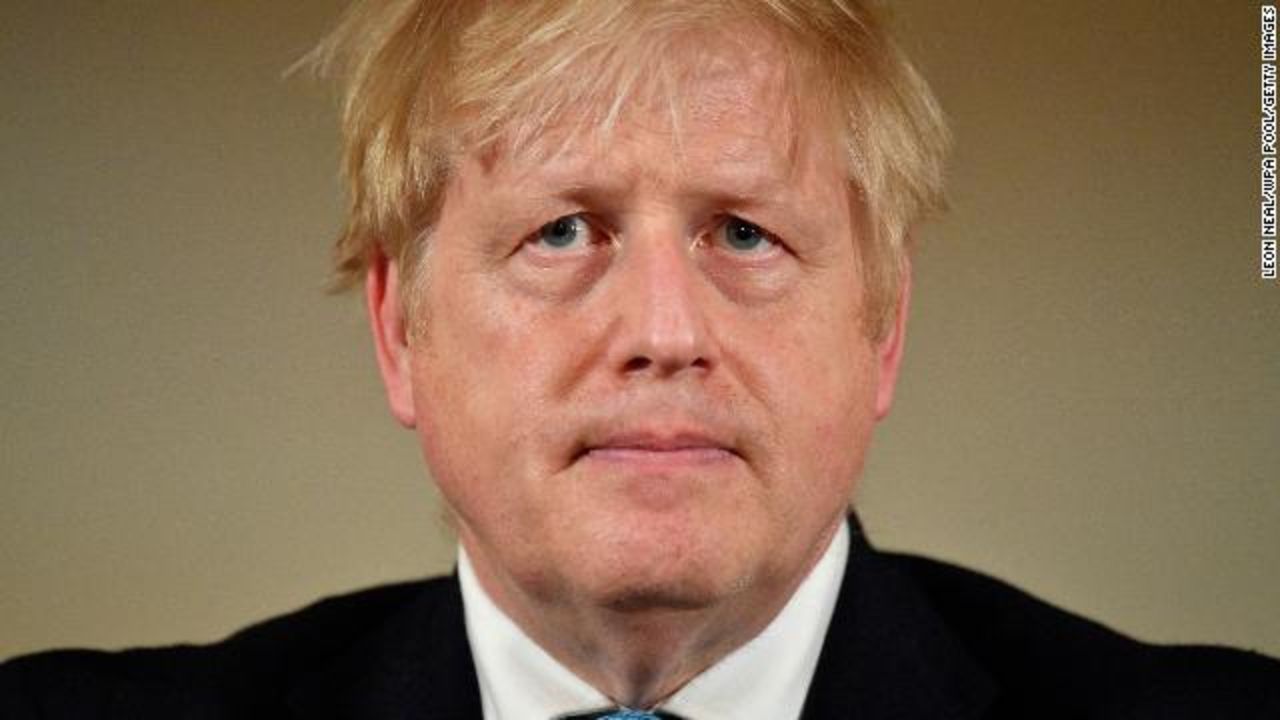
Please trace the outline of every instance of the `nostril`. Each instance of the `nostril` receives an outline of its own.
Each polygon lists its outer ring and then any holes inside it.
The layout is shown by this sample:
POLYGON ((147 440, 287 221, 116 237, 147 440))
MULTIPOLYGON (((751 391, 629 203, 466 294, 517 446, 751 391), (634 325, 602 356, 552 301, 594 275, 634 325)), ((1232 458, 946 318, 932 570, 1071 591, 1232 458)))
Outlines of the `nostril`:
POLYGON ((628 360, 624 366, 624 372, 635 372, 644 370, 648 368, 652 365, 652 361, 648 357, 638 356, 628 360))
POLYGON ((709 370, 712 363, 703 357, 696 357, 690 362, 678 362, 666 363, 644 355, 640 355, 631 358, 623 365, 622 372, 629 375, 640 374, 650 371, 658 372, 662 374, 675 373, 687 368, 703 371, 709 370))

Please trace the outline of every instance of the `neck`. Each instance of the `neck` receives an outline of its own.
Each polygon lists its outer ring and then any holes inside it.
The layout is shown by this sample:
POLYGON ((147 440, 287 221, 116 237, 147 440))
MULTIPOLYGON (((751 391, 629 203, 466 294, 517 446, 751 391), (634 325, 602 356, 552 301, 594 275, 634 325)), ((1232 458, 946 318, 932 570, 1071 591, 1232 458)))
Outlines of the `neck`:
POLYGON ((816 547, 802 567, 771 582, 756 582, 709 605, 694 607, 672 607, 659 604, 603 605, 566 594, 559 596, 529 593, 494 563, 481 546, 462 533, 461 539, 481 587, 504 613, 555 660, 620 705, 646 709, 663 702, 693 678, 762 632, 783 608, 827 548, 836 527, 816 547))

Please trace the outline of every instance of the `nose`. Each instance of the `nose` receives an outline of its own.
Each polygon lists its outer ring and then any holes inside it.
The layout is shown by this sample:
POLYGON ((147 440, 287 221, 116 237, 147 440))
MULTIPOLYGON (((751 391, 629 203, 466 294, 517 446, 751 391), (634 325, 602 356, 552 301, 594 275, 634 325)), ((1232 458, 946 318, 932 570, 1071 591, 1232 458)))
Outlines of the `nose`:
POLYGON ((615 267, 617 283, 612 294, 614 330, 609 354, 612 366, 623 375, 629 377, 646 375, 668 377, 688 371, 703 372, 710 370, 714 362, 706 313, 708 300, 690 249, 678 235, 668 232, 655 232, 631 240, 615 267))

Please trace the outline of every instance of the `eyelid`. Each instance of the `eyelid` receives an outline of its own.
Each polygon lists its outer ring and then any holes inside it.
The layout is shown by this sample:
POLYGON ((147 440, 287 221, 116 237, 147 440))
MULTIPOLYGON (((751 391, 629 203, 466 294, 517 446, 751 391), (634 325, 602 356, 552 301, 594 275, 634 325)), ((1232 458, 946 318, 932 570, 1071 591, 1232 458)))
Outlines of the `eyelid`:
POLYGON ((595 217, 585 210, 561 214, 539 225, 523 237, 511 254, 518 253, 528 248, 545 256, 570 256, 576 253, 584 252, 592 246, 602 244, 610 238, 608 231, 602 227, 595 217), (581 223, 585 236, 576 239, 574 245, 564 248, 557 249, 545 244, 541 235, 543 229, 559 221, 573 218, 581 223))
POLYGON ((769 245, 769 250, 763 251, 737 251, 732 254, 742 257, 759 256, 764 256, 776 251, 791 252, 786 243, 779 235, 760 223, 737 214, 728 213, 722 216, 714 226, 713 233, 717 241, 709 244, 722 246, 727 243, 727 239, 723 238, 722 233, 727 232, 730 225, 736 222, 744 223, 755 228, 769 245))
MULTIPOLYGON (((571 255, 576 247, 580 251, 595 245, 614 243, 615 234, 602 224, 599 218, 587 211, 577 211, 559 215, 543 223, 523 237, 513 252, 518 252, 528 247, 545 247, 544 255, 571 255), (587 235, 570 248, 552 249, 543 243, 541 235, 544 228, 558 221, 572 218, 581 222, 587 235)), ((791 252, 786 242, 776 233, 761 223, 735 213, 726 213, 717 217, 709 232, 702 234, 694 244, 703 247, 725 249, 727 241, 723 235, 732 223, 739 222, 754 227, 768 245, 764 251, 734 251, 727 253, 744 259, 768 257, 780 252, 791 252)))

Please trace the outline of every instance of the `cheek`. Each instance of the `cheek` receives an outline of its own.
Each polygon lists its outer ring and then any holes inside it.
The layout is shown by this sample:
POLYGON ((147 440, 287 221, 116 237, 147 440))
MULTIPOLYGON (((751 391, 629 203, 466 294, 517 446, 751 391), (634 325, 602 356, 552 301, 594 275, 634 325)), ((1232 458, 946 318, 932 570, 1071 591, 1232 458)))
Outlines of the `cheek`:
POLYGON ((863 352, 849 348, 843 355, 810 356, 779 370, 790 381, 780 381, 784 406, 778 411, 779 424, 797 455, 826 463, 855 452, 863 445, 873 422, 875 377, 875 365, 863 361, 863 352))
MULTIPOLYGON (((776 469, 779 477, 791 478, 800 486, 787 489, 792 492, 829 494, 851 487, 863 460, 874 422, 875 394, 879 374, 872 346, 863 332, 857 303, 847 298, 845 302, 795 309, 790 322, 772 321, 773 332, 761 337, 761 347, 768 348, 765 354, 757 354, 755 375, 761 379, 763 400, 772 419, 773 443, 782 466, 776 469)), ((828 293, 827 298, 840 298, 839 293, 828 293)))
POLYGON ((555 343, 546 340, 548 329, 527 306, 503 296, 501 288, 489 287, 483 278, 463 276, 443 280, 432 288, 424 304, 429 325, 414 355, 414 386, 422 447, 441 487, 455 483, 451 476, 506 478, 504 491, 514 492, 515 479, 528 474, 536 434, 556 420, 548 399, 555 361, 549 350, 555 343))
POLYGON ((455 504, 460 504, 457 496, 486 489, 478 479, 492 474, 499 456, 494 445, 507 437, 501 425, 509 415, 498 411, 503 399, 502 337, 499 320, 486 307, 467 296, 465 279, 430 277, 418 320, 423 323, 413 348, 412 371, 415 406, 418 419, 417 433, 426 459, 436 481, 455 504))

